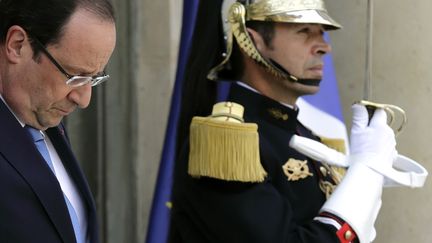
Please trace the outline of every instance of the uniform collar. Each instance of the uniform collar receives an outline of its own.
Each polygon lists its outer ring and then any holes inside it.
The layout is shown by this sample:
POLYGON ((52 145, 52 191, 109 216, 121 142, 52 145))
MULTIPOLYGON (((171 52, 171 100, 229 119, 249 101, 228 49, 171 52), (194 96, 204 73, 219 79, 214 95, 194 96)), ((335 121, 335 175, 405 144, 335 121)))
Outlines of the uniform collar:
POLYGON ((245 109, 244 114, 245 121, 248 122, 248 120, 253 122, 256 121, 256 118, 263 119, 282 128, 294 131, 297 125, 297 118, 299 111, 298 109, 293 109, 279 102, 265 96, 259 93, 251 88, 245 87, 245 85, 235 84, 231 86, 229 100, 243 105, 245 109))
MULTIPOLYGON (((261 95, 262 95, 259 91, 253 88, 247 84, 239 81, 237 81, 236 84, 238 84, 238 85, 250 90, 261 95)), ((299 108, 296 106, 290 105, 282 102, 278 102, 281 104, 291 109, 296 110, 299 108)))

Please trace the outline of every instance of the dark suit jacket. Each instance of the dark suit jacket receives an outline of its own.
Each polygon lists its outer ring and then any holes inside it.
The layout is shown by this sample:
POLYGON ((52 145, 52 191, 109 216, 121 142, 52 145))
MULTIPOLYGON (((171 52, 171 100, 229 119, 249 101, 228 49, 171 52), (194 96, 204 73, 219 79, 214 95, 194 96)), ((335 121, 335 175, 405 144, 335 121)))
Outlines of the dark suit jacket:
MULTIPOLYGON (((18 122, 2 101, 0 100, 0 227, 0 242, 5 243, 55 243, 59 242, 70 243, 76 242, 72 225, 59 183, 47 164, 36 148, 30 135, 18 122)), ((59 126, 46 130, 65 167, 81 194, 82 199, 87 209, 88 225, 88 231, 91 243, 98 243, 98 231, 95 205, 86 180, 71 150, 70 145, 64 131, 64 126, 59 126)))
POLYGON ((320 209, 325 201, 325 196, 319 186, 319 180, 331 180, 320 172, 321 163, 299 153, 289 147, 289 141, 293 134, 297 134, 314 139, 318 139, 297 120, 298 111, 290 109, 273 100, 236 85, 232 85, 229 100, 244 105, 244 118, 246 122, 252 122, 258 124, 259 141, 261 162, 268 175, 264 183, 247 183, 221 180, 203 177, 193 178, 187 174, 188 162, 188 149, 186 144, 180 159, 176 161, 175 178, 173 186, 173 205, 171 217, 170 243, 335 243, 340 242, 336 235, 336 228, 312 219, 318 215, 320 209), (302 161, 307 160, 307 166, 313 175, 297 181, 289 181, 283 171, 282 167, 290 158, 302 161))

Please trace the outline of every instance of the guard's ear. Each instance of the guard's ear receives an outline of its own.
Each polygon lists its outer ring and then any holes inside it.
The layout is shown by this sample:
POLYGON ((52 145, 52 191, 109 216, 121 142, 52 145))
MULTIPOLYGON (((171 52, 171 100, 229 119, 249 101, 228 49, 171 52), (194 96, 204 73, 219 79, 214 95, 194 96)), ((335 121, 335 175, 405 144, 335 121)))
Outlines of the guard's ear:
POLYGON ((259 52, 261 53, 263 52, 266 45, 262 36, 255 30, 251 28, 247 28, 248 33, 256 47, 259 52))
POLYGON ((31 49, 30 43, 28 40, 28 36, 26 32, 22 27, 15 25, 10 27, 8 31, 6 36, 4 48, 5 48, 5 55, 8 61, 15 64, 19 62, 24 56, 27 53, 23 53, 28 47, 30 51, 31 49))

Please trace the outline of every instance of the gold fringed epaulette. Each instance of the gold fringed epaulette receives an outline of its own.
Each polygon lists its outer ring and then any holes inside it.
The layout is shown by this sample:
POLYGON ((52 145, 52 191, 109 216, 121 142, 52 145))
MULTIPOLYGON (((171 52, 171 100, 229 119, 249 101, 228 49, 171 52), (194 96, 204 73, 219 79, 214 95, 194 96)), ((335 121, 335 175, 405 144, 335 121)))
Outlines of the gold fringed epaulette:
POLYGON ((260 161, 259 146, 259 142, 256 123, 243 123, 243 106, 232 102, 221 102, 214 105, 212 115, 208 117, 194 117, 190 127, 190 141, 189 164, 188 173, 194 177, 199 177, 203 176, 213 178, 230 181, 251 182, 263 182, 267 174, 260 161))

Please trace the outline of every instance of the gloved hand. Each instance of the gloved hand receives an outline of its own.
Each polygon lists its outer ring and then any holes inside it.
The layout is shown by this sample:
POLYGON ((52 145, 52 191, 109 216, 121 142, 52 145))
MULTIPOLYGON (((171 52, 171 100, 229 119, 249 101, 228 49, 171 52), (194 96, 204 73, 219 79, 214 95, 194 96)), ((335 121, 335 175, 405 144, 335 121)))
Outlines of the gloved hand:
POLYGON ((321 211, 331 213, 345 220, 355 231, 361 243, 371 242, 375 238, 374 226, 381 204, 381 198, 384 176, 368 166, 368 164, 376 164, 391 167, 394 158, 397 154, 395 147, 396 143, 393 131, 387 124, 385 111, 381 109, 376 110, 370 122, 366 108, 357 104, 352 106, 353 114, 353 123, 351 133, 351 154, 349 158, 351 165, 342 181, 338 186, 332 195, 323 206, 321 211))
POLYGON ((369 115, 364 105, 354 104, 352 107, 353 115, 350 139, 350 148, 351 154, 349 158, 351 165, 357 162, 361 162, 369 164, 379 164, 383 167, 391 167, 395 158, 397 156, 395 136, 393 131, 387 124, 387 117, 386 112, 382 109, 376 109, 369 124, 369 115))
POLYGON ((365 164, 370 168, 381 174, 385 177, 384 182, 384 187, 403 186, 407 186, 413 188, 423 187, 428 174, 427 170, 420 164, 413 160, 405 156, 398 154, 392 162, 393 167, 389 166, 390 161, 384 158, 391 157, 391 153, 396 154, 396 150, 393 149, 394 137, 388 126, 384 124, 386 115, 382 110, 378 110, 375 114, 374 119, 370 125, 364 108, 358 104, 353 107, 354 113, 353 126, 351 134, 351 143, 353 152, 353 156, 347 156, 316 141, 296 135, 292 136, 289 143, 290 147, 307 156, 315 160, 331 165, 342 167, 349 167, 351 163, 359 161, 365 164), (369 141, 370 136, 375 139, 369 141), (390 151, 385 152, 386 148, 390 151), (383 159, 379 158, 383 155, 383 159))

